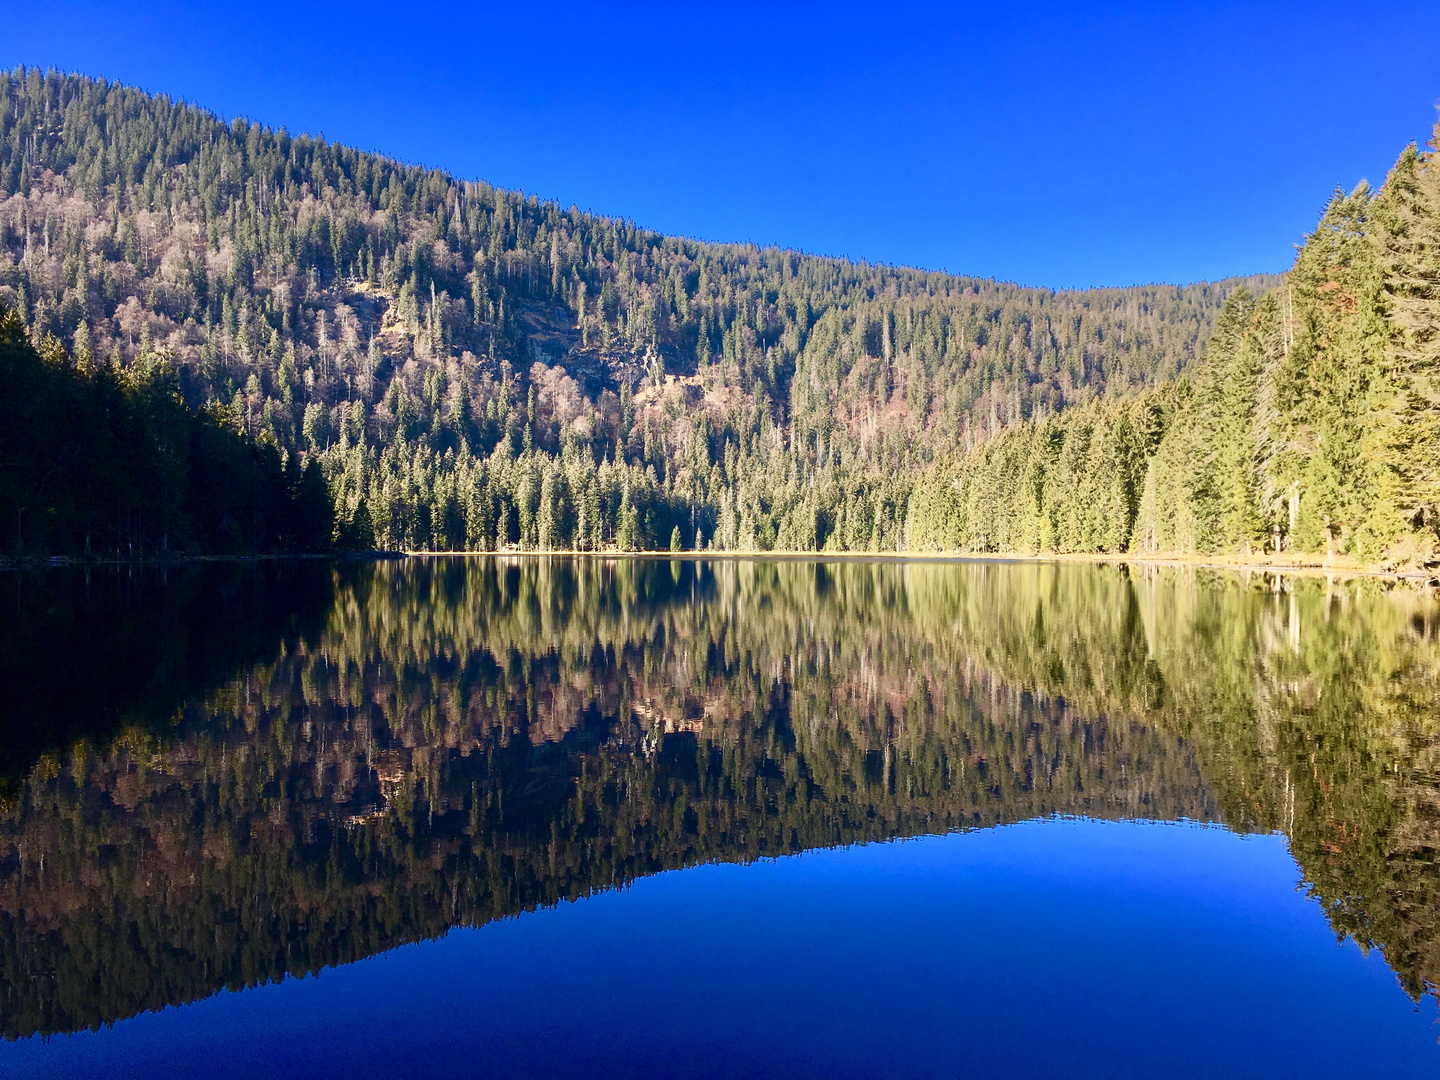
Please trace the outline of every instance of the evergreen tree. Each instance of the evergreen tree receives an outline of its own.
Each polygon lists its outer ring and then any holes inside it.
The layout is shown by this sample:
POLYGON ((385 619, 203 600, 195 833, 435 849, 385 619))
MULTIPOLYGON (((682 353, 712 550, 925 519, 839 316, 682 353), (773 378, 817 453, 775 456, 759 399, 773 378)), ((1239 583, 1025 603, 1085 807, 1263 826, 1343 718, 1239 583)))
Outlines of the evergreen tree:
POLYGON ((1406 526, 1433 533, 1440 506, 1440 172, 1434 155, 1440 147, 1439 123, 1429 152, 1421 154, 1412 146, 1406 150, 1389 175, 1373 212, 1373 234, 1383 281, 1381 302, 1387 331, 1384 379, 1376 394, 1365 426, 1372 437, 1368 445, 1381 470, 1379 507, 1370 528, 1380 543, 1406 526))

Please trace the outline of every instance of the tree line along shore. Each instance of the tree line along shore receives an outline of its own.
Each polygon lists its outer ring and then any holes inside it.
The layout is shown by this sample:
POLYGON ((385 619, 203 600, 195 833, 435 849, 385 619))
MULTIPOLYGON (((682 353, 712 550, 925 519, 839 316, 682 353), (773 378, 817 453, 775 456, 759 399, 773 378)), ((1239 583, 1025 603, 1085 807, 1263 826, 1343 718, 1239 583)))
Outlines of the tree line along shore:
POLYGON ((777 551, 1165 555, 1421 568, 1435 559, 1440 484, 1440 191, 1432 152, 1407 147, 1382 185, 1336 192, 1288 273, 1196 285, 1058 291, 743 245, 705 244, 237 119, 101 80, 22 68, 0 77, 0 527, 0 557, 111 558, 369 550, 777 551))

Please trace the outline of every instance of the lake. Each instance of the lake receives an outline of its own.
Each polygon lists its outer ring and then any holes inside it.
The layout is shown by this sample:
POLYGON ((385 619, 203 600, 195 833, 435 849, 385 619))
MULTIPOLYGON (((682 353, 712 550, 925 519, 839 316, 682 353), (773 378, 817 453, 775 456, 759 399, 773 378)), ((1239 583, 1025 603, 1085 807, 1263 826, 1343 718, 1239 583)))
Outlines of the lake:
POLYGON ((0 576, 0 1076, 268 1076, 989 1077, 1428 1076, 1440 1068, 1440 604, 1382 581, 1070 563, 558 558, 535 556, 52 569, 0 576))

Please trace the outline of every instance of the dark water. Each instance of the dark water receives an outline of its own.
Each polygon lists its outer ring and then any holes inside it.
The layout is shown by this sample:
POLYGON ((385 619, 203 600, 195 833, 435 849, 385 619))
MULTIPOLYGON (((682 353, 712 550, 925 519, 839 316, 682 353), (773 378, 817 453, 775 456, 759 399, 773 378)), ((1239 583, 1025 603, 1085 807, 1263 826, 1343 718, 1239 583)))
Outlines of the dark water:
POLYGON ((1429 598, 1380 586, 1189 571, 1053 565, 539 560, 532 558, 53 572, 0 578, 0 1075, 23 1076, 1429 1076, 1440 1070, 1440 611, 1429 598))

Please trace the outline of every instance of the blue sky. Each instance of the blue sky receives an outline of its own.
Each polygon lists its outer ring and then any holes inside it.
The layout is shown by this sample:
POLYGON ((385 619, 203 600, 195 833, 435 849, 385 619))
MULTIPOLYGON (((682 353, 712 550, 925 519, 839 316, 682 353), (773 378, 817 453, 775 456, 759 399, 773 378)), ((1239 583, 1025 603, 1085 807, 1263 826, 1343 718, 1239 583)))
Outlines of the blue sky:
POLYGON ((1284 269, 1335 185, 1380 180, 1405 143, 1428 139, 1440 96, 1440 4, 868 4, 304 5, 70 4, 7 4, 0 63, 52 66, 116 79, 236 115, 327 137, 704 240, 746 240, 1053 286, 1178 282, 1284 269))

